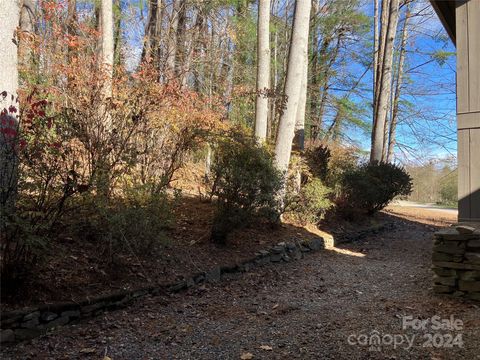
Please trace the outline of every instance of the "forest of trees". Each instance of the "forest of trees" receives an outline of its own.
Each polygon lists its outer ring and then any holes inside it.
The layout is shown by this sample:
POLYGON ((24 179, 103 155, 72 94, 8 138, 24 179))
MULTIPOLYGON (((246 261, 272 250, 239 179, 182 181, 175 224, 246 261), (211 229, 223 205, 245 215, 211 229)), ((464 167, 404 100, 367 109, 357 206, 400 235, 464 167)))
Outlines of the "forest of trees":
POLYGON ((257 214, 277 222, 281 212, 301 220, 316 223, 334 208, 350 219, 358 210, 370 214, 386 206, 393 197, 411 193, 411 182, 403 167, 425 142, 447 147, 453 132, 444 121, 445 115, 414 102, 421 93, 432 97, 439 88, 449 90, 454 86, 449 80, 427 87, 421 83, 423 67, 447 67, 451 55, 445 33, 422 26, 434 16, 428 2, 421 0, 206 0, 2 0, 0 6, 1 78, 1 191, 0 195, 2 244, 2 271, 13 279, 19 263, 29 263, 31 254, 41 250, 62 229, 71 225, 73 214, 88 214, 88 225, 109 251, 131 239, 152 239, 170 223, 168 208, 178 195, 172 184, 184 164, 202 163, 204 175, 201 185, 218 204, 212 230, 212 240, 224 243, 229 232, 257 214), (433 44, 419 59, 415 42, 420 38, 433 44))

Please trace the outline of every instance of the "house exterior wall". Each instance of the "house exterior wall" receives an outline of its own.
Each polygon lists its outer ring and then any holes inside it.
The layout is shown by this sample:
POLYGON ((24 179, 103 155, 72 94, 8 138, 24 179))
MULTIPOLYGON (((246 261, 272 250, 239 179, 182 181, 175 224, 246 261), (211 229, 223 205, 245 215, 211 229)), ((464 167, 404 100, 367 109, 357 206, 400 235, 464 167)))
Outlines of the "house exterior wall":
POLYGON ((458 135, 459 199, 459 221, 480 221, 480 1, 476 0, 460 1, 456 3, 456 35, 457 57, 457 121, 458 135))

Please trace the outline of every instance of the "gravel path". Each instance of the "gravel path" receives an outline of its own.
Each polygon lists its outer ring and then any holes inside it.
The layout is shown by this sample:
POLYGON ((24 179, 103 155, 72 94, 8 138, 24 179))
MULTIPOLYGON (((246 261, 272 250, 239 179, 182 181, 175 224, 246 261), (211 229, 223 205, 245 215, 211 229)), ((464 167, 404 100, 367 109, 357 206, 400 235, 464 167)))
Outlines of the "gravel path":
POLYGON ((312 254, 301 261, 259 268, 241 276, 237 275, 216 285, 207 285, 189 292, 168 297, 157 297, 143 300, 123 311, 116 311, 77 325, 65 327, 41 338, 1 350, 1 359, 102 359, 106 355, 113 360, 129 359, 389 359, 480 359, 480 308, 477 304, 437 297, 432 294, 430 263, 433 225, 399 219, 393 231, 370 237, 356 243, 312 254), (424 330, 402 329, 403 316, 410 316, 414 319, 430 319, 436 315, 443 320, 452 316, 462 321, 461 330, 433 330, 430 322, 424 330), (383 338, 381 346, 372 348, 362 343, 375 330, 383 338), (435 338, 437 347, 424 346, 429 334, 435 338), (394 338, 405 342, 396 346, 388 342, 394 338), (406 336, 414 342, 407 350, 406 336), (451 343, 452 338, 456 339, 451 349, 445 346, 451 343))

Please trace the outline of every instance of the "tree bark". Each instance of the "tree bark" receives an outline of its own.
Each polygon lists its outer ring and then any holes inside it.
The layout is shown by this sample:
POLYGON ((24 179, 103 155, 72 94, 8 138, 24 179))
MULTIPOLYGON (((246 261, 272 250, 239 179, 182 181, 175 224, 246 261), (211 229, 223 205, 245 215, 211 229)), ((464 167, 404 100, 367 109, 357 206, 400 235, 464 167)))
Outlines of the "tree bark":
POLYGON ((392 117, 388 137, 388 146, 386 162, 392 161, 393 157, 394 149, 396 142, 396 128, 398 121, 398 114, 399 102, 403 80, 403 72, 406 53, 406 49, 408 36, 408 26, 409 20, 411 16, 410 9, 410 2, 407 6, 404 24, 402 34, 400 53, 397 72, 397 76, 395 90, 395 94, 393 104, 392 117))
POLYGON ((35 33, 35 28, 36 0, 23 0, 20 15, 20 23, 19 23, 21 34, 19 38, 18 53, 19 51, 19 64, 22 69, 29 66, 31 62, 32 58, 32 54, 30 46, 31 40, 35 33))
POLYGON ((295 128, 295 120, 298 108, 300 97, 302 81, 304 74, 303 66, 298 66, 298 64, 303 64, 305 52, 308 46, 310 13, 311 7, 311 0, 296 0, 295 12, 289 54, 284 93, 286 97, 286 107, 280 118, 278 132, 275 149, 275 163, 278 169, 286 174, 289 164, 295 128))
POLYGON ((18 85, 18 59, 17 36, 16 31, 19 24, 20 16, 20 8, 17 0, 2 0, 0 3, 0 44, 2 44, 2 49, 0 52, 0 63, 2 67, 2 74, 0 77, 0 238, 6 237, 6 226, 9 218, 13 213, 15 209, 15 202, 17 186, 17 158, 15 153, 18 128, 18 101, 17 97, 18 85))
POLYGON ((374 121, 372 132, 372 146, 371 150, 370 161, 384 161, 383 155, 384 139, 385 135, 384 130, 387 117, 391 92, 393 56, 393 49, 398 21, 399 9, 399 0, 390 0, 388 17, 388 21, 385 25, 382 19, 382 34, 385 34, 384 40, 385 42, 383 56, 381 50, 379 56, 379 67, 382 70, 377 78, 378 83, 377 90, 376 115, 374 121))
POLYGON ((114 43, 113 20, 113 5, 112 0, 102 0, 101 7, 101 64, 104 77, 103 90, 103 95, 105 99, 111 98, 112 94, 113 69, 114 61, 114 43))
POLYGON ((257 71, 256 94, 255 132, 255 135, 260 143, 266 140, 267 133, 268 111, 269 107, 268 94, 270 87, 270 38, 269 34, 270 16, 270 0, 259 0, 258 13, 257 47, 257 71))
POLYGON ((177 43, 178 45, 177 39, 179 20, 179 14, 182 4, 181 0, 174 0, 169 31, 168 44, 168 49, 166 65, 167 65, 167 78, 173 76, 175 73, 175 69, 177 49, 177 43))
POLYGON ((305 49, 303 57, 303 70, 299 101, 297 111, 296 113, 295 128, 294 142, 298 149, 298 150, 303 151, 305 146, 305 125, 306 103, 307 99, 308 79, 308 45, 305 49))

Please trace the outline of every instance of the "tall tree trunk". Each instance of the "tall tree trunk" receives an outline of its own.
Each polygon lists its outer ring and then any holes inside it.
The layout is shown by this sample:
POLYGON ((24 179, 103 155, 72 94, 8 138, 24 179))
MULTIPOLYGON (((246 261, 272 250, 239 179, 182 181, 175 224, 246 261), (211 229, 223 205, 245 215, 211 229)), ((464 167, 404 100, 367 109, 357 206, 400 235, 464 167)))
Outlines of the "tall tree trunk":
POLYGON ((305 49, 303 59, 303 70, 299 101, 297 111, 296 113, 295 128, 294 142, 298 149, 298 150, 303 151, 305 146, 305 122, 306 106, 308 83, 308 45, 305 49))
POLYGON ((187 6, 186 1, 182 1, 179 8, 178 17, 177 31, 176 38, 177 43, 175 47, 176 54, 175 55, 175 74, 177 79, 179 79, 180 84, 184 84, 186 68, 187 46, 186 42, 187 40, 187 6))
POLYGON ((259 0, 258 13, 257 47, 257 65, 256 98, 255 135, 260 142, 265 142, 267 134, 268 110, 269 106, 268 96, 268 92, 270 88, 270 38, 269 34, 270 16, 270 0, 259 0))
POLYGON ((372 145, 370 159, 372 161, 383 161, 384 132, 385 124, 387 117, 389 105, 389 101, 391 94, 392 69, 393 61, 393 47, 397 28, 399 13, 399 0, 390 0, 389 14, 387 23, 382 25, 382 33, 386 34, 384 38, 385 43, 383 47, 384 51, 383 56, 381 50, 379 56, 379 67, 381 71, 377 79, 379 83, 377 95, 376 114, 372 131, 372 145))
POLYGON ((121 0, 114 0, 114 6, 115 10, 114 13, 114 64, 119 66, 122 62, 122 55, 121 51, 122 43, 122 15, 121 0))
POLYGON ((0 3, 0 44, 2 44, 2 49, 0 52, 0 63, 2 67, 2 76, 0 76, 0 239, 6 236, 6 227, 9 217, 12 216, 15 209, 15 202, 17 186, 17 158, 15 153, 18 128, 18 101, 17 97, 18 85, 18 54, 16 30, 19 24, 20 14, 19 4, 17 0, 2 0, 0 3))
POLYGON ((113 69, 114 61, 114 44, 113 21, 113 5, 112 0, 102 0, 101 5, 101 64, 104 77, 103 90, 103 95, 105 99, 111 98, 112 94, 113 69))
POLYGON ((177 39, 179 20, 179 13, 182 6, 182 0, 174 0, 173 5, 170 24, 168 40, 168 49, 166 65, 167 65, 167 78, 173 76, 175 73, 176 58, 177 50, 177 39))
POLYGON ((20 15, 20 21, 19 25, 21 33, 21 36, 19 36, 18 54, 19 66, 24 70, 31 65, 32 60, 31 43, 35 33, 35 29, 36 7, 37 3, 36 0, 23 0, 20 15))
POLYGON ((378 1, 380 0, 374 0, 374 32, 373 55, 373 65, 372 69, 373 77, 373 106, 375 106, 377 77, 378 67, 379 44, 378 23, 378 13, 379 15, 378 6, 378 1))
POLYGON ((410 9, 410 3, 408 3, 406 11, 405 19, 402 34, 400 53, 398 65, 397 70, 397 77, 396 81, 395 94, 393 104, 392 117, 388 137, 388 147, 386 161, 388 162, 392 161, 393 157, 394 149, 396 142, 396 128, 398 121, 398 114, 399 102, 403 80, 403 71, 406 54, 406 50, 408 35, 408 26, 409 20, 411 16, 410 9))
POLYGON ((320 0, 315 0, 313 3, 314 10, 312 15, 312 27, 311 56, 311 73, 310 77, 311 81, 311 87, 310 98, 309 98, 311 126, 310 131, 310 137, 313 141, 317 139, 321 131, 320 126, 321 126, 318 115, 319 105, 319 67, 318 69, 319 61, 319 45, 320 41, 319 36, 319 31, 317 21, 320 14, 320 0))
POLYGON ((150 0, 148 3, 148 14, 147 21, 145 29, 144 41, 142 53, 141 57, 141 61, 151 61, 155 55, 155 50, 157 38, 157 33, 156 35, 157 27, 157 15, 159 8, 158 0, 150 0))
POLYGON ((286 107, 280 118, 278 132, 275 149, 275 163, 278 169, 286 174, 289 164, 293 139, 295 130, 295 124, 304 73, 303 66, 297 66, 304 63, 304 55, 308 46, 310 13, 311 7, 311 0, 296 0, 295 12, 292 32, 285 85, 286 107))

